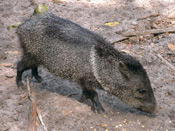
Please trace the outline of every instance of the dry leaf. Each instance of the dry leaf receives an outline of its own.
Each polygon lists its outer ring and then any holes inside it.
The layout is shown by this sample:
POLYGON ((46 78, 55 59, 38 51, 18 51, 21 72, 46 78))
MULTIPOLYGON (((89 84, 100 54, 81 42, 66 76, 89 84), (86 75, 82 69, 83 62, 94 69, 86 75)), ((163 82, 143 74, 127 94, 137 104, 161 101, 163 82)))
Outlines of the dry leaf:
POLYGON ((158 28, 157 24, 153 23, 152 22, 152 26, 155 28, 158 28))
POLYGON ((169 34, 169 32, 166 32, 165 35, 168 36, 169 34))
POLYGON ((9 30, 12 28, 16 28, 22 23, 19 22, 13 25, 10 25, 6 28, 9 30))
POLYGON ((53 0, 54 2, 58 4, 63 3, 67 3, 65 1, 55 0, 53 0))
POLYGON ((156 45, 154 43, 153 47, 156 48, 156 45))
POLYGON ((107 126, 107 124, 101 124, 103 125, 101 126, 106 128, 107 126))
POLYGON ((8 51, 4 53, 15 54, 21 54, 21 52, 17 51, 8 51))
POLYGON ((108 118, 108 116, 106 115, 103 116, 106 118, 108 118))
POLYGON ((165 51, 163 47, 161 50, 161 53, 164 53, 165 51))
POLYGON ((24 105, 22 103, 18 103, 18 105, 24 105))
POLYGON ((115 26, 119 24, 119 22, 108 22, 104 24, 111 27, 115 26))
POLYGON ((175 45, 173 44, 168 44, 168 46, 169 50, 174 51, 175 49, 175 45))
POLYGON ((63 110, 62 113, 62 114, 66 116, 70 114, 71 114, 71 112, 67 110, 63 110))
POLYGON ((39 126, 39 124, 36 120, 36 125, 39 126))
POLYGON ((125 54, 130 54, 130 51, 128 50, 122 50, 120 51, 127 53, 125 54))
POLYGON ((126 48, 131 48, 132 45, 131 42, 129 42, 126 48))

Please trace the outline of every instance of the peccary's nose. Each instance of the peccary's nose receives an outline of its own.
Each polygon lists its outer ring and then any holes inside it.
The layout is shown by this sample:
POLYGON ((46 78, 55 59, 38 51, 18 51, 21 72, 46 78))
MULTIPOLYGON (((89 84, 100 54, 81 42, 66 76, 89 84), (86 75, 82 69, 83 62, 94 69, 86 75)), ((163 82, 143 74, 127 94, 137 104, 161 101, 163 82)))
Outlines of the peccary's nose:
POLYGON ((153 113, 155 111, 156 107, 156 102, 152 103, 151 103, 144 105, 146 106, 142 108, 142 110, 149 113, 153 113))

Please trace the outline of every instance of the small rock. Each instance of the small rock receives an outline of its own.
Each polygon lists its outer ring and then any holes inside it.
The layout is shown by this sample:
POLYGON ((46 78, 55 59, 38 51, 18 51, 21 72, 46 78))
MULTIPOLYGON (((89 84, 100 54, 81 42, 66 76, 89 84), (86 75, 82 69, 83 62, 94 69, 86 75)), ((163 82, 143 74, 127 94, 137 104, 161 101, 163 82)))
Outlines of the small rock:
POLYGON ((130 24, 135 25, 139 24, 138 23, 137 21, 134 21, 130 24))

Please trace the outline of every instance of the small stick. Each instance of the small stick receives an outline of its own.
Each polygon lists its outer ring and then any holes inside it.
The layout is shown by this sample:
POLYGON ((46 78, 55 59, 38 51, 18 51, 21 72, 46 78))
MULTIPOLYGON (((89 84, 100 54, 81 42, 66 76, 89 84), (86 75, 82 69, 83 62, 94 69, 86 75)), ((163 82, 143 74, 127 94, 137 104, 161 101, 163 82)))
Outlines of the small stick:
POLYGON ((36 95, 33 91, 32 93, 31 105, 30 110, 30 121, 28 131, 36 131, 36 118, 37 104, 36 95))
POLYGON ((164 28, 158 29, 154 29, 142 31, 136 31, 132 32, 134 31, 126 33, 122 33, 123 36, 126 37, 130 37, 143 35, 154 34, 160 34, 169 32, 170 33, 175 33, 175 27, 172 27, 168 28, 164 28))
POLYGON ((48 131, 44 123, 41 115, 37 106, 37 114, 41 123, 43 126, 45 131, 48 131))
MULTIPOLYGON (((44 123, 41 115, 39 110, 37 106, 36 96, 36 93, 34 92, 33 91, 31 96, 31 94, 30 91, 31 93, 30 86, 30 81, 28 77, 27 78, 27 83, 28 97, 31 102, 34 101, 35 101, 36 105, 35 107, 34 105, 35 109, 34 107, 35 110, 34 110, 37 114, 40 121, 44 128, 44 131, 48 131, 44 123)), ((32 108, 33 109, 33 105, 31 105, 31 111, 32 113, 33 111, 32 108)), ((36 113, 32 118, 34 117, 35 119, 36 120, 36 113)), ((31 129, 31 126, 29 126, 29 129, 31 129)), ((31 118, 30 116, 30 120, 31 121, 31 118)), ((33 130, 28 130, 31 131, 33 130)), ((35 122, 36 125, 36 121, 35 122)), ((32 123, 30 122, 30 124, 32 123)))
POLYGON ((1 63, 0 66, 8 67, 12 67, 12 64, 10 63, 1 63))
POLYGON ((156 55, 165 63, 173 70, 175 71, 175 67, 171 64, 159 54, 156 55))
POLYGON ((160 15, 157 13, 154 14, 152 14, 142 17, 141 17, 136 20, 142 20, 152 17, 156 17, 160 15))
POLYGON ((31 101, 31 94, 30 85, 30 81, 28 76, 27 79, 27 89, 28 93, 28 97, 31 101))
POLYGON ((28 0, 30 1, 30 5, 34 5, 35 4, 35 0, 28 0))
POLYGON ((111 42, 113 44, 117 42, 121 42, 125 40, 129 39, 129 37, 123 37, 115 41, 111 42))

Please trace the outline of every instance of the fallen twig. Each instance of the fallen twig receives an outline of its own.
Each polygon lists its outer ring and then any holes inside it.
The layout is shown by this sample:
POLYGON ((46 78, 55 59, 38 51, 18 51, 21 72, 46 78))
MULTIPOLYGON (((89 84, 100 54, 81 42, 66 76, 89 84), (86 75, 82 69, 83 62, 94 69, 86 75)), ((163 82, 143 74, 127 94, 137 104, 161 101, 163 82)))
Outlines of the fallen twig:
POLYGON ((36 95, 33 91, 32 94, 30 98, 31 102, 30 111, 30 119, 29 124, 28 131, 36 131, 36 118, 37 104, 36 95))
POLYGON ((115 42, 110 42, 113 44, 117 42, 119 42, 129 39, 129 37, 121 37, 123 38, 118 38, 120 39, 113 41, 115 42))
POLYGON ((160 34, 169 32, 170 33, 175 33, 175 27, 172 27, 168 28, 164 28, 158 29, 154 29, 142 31, 136 31, 132 32, 134 31, 126 33, 122 33, 123 36, 126 37, 130 37, 143 35, 154 34, 160 34))
POLYGON ((165 59, 159 54, 156 55, 165 63, 173 70, 175 71, 175 67, 165 59))
POLYGON ((142 17, 136 19, 138 20, 143 20, 151 17, 155 17, 159 16, 159 13, 154 13, 156 14, 152 14, 142 17))
POLYGON ((28 97, 31 101, 32 100, 31 97, 30 85, 30 81, 28 77, 27 78, 27 85, 28 97))
POLYGON ((44 123, 41 115, 37 106, 37 114, 41 123, 43 126, 45 131, 48 131, 44 123))
POLYGON ((37 105, 36 93, 34 92, 33 91, 31 95, 30 85, 30 81, 28 77, 27 78, 27 83, 28 97, 31 102, 31 106, 30 110, 31 108, 30 116, 29 131, 36 131, 36 126, 35 128, 36 124, 36 112, 37 114, 39 119, 44 128, 44 131, 48 131, 43 121, 42 117, 38 108, 37 105))
POLYGON ((12 64, 10 63, 1 63, 0 66, 8 67, 12 67, 12 64))

